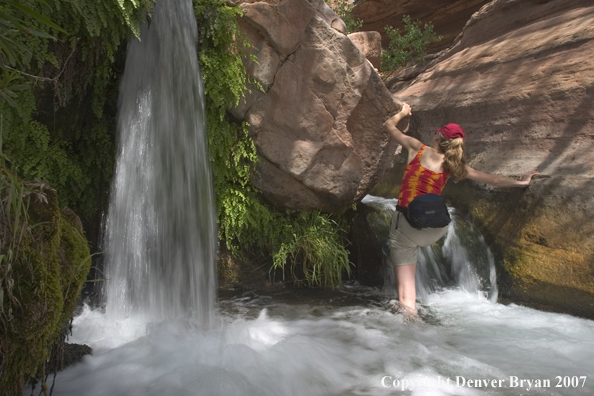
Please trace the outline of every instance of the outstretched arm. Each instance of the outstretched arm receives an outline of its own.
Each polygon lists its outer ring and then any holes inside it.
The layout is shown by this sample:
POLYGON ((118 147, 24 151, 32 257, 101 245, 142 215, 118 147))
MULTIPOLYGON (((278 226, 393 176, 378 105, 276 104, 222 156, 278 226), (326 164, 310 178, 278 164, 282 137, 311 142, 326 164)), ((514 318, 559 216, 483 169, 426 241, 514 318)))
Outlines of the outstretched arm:
POLYGON ((409 156, 409 160, 417 153, 423 145, 419 140, 405 134, 397 128, 397 124, 404 118, 412 115, 411 108, 407 103, 403 103, 403 107, 399 113, 389 118, 384 124, 384 130, 390 134, 394 140, 408 150, 409 156))
POLYGON ((532 171, 528 172, 521 176, 519 180, 513 179, 503 176, 499 175, 495 175, 483 172, 476 170, 467 165, 466 164, 467 175, 466 177, 472 180, 483 183, 498 187, 526 187, 530 184, 531 180, 534 175, 538 174, 540 173, 536 171, 532 171))

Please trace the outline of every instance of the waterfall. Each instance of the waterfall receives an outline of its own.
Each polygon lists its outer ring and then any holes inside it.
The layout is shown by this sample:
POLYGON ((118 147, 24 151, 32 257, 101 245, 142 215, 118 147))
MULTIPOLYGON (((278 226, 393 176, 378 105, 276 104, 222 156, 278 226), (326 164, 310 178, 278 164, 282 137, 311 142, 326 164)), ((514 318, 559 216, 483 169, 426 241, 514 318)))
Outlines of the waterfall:
POLYGON ((452 221, 448 227, 448 231, 443 241, 433 246, 420 248, 418 271, 418 293, 420 298, 424 299, 431 293, 441 288, 448 287, 456 287, 473 294, 482 294, 492 302, 496 302, 498 297, 498 291, 494 258, 482 235, 476 230, 472 224, 457 215, 453 208, 449 208, 452 221))
POLYGON ((129 43, 125 69, 120 88, 118 123, 118 152, 105 233, 106 291, 106 316, 116 320, 133 316, 142 317, 150 322, 191 314, 203 326, 209 326, 215 300, 216 280, 215 264, 216 246, 216 224, 213 189, 206 140, 204 95, 197 55, 198 30, 190 0, 158 0, 155 5, 150 26, 142 29, 141 40, 136 39, 129 43))
POLYGON ((95 353, 59 374, 54 393, 64 396, 143 395, 249 396, 408 395, 515 395, 588 396, 594 394, 593 374, 594 322, 561 314, 542 312, 513 304, 503 305, 488 300, 496 297, 492 258, 482 240, 467 222, 455 216, 454 221, 442 242, 422 251, 417 269, 432 273, 421 276, 424 293, 423 302, 424 318, 412 321, 385 308, 386 298, 376 289, 354 285, 338 290, 295 290, 239 291, 221 299, 218 305, 220 325, 205 329, 189 326, 185 318, 138 326, 133 317, 119 322, 107 320, 105 313, 86 307, 74 320, 72 342, 91 345, 95 353))
MULTIPOLYGON (((495 262, 491 251, 481 234, 469 222, 458 216, 453 208, 448 208, 452 219, 445 237, 432 246, 420 248, 420 252, 416 272, 416 280, 417 298, 421 300, 425 299, 432 293, 447 287, 455 287, 473 294, 482 294, 493 302, 497 302, 498 292, 496 277, 495 262)), ((368 195, 363 199, 362 203, 372 206, 383 212, 388 222, 396 208, 397 200, 378 197, 368 195)), ((384 262, 385 289, 388 294, 394 293, 394 275, 392 269, 384 262)))

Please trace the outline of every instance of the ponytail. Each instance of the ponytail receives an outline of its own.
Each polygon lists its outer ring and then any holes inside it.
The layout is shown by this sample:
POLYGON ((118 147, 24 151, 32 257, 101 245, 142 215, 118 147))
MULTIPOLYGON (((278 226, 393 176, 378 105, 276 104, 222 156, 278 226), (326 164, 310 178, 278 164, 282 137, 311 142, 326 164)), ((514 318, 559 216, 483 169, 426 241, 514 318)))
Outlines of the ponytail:
POLYGON ((466 177, 467 173, 465 166, 466 165, 466 161, 464 153, 464 143, 463 139, 459 137, 448 140, 440 134, 439 148, 445 155, 443 166, 453 178, 454 182, 458 182, 466 177))

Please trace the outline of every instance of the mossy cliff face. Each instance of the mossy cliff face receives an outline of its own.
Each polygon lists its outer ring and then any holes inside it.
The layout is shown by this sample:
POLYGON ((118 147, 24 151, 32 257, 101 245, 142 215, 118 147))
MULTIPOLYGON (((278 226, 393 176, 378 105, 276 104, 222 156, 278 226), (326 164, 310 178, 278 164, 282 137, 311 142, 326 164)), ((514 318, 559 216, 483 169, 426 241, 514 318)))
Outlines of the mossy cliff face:
POLYGON ((568 313, 594 319, 594 225, 589 221, 587 204, 577 196, 562 199, 550 193, 563 187, 563 180, 537 179, 526 189, 501 189, 497 191, 481 189, 474 183, 466 182, 448 188, 444 194, 478 221, 507 273, 501 280, 502 296, 511 300, 544 309, 568 313))
MULTIPOLYGON (((42 375, 52 344, 61 340, 64 331, 67 327, 90 268, 90 254, 80 221, 70 209, 59 209, 56 192, 43 183, 24 184, 25 190, 29 192, 23 202, 29 201, 28 210, 23 213, 15 232, 13 228, 14 216, 2 217, 3 235, 2 254, 13 258, 1 261, 2 287, 2 307, 0 315, 0 395, 21 395, 26 377, 42 375)), ((7 197, 6 183, 2 189, 2 199, 7 197)))

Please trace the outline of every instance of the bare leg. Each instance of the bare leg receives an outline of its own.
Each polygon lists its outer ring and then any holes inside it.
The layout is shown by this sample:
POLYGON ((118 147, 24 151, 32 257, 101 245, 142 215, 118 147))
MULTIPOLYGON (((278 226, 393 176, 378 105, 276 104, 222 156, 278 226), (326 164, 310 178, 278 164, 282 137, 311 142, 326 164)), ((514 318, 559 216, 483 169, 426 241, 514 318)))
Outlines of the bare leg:
POLYGON ((416 304, 416 292, 415 281, 416 263, 411 265, 397 266, 393 266, 397 287, 399 300, 413 315, 417 315, 416 304))

